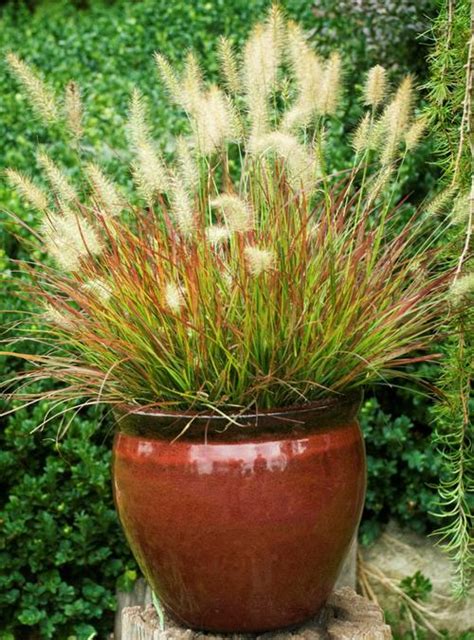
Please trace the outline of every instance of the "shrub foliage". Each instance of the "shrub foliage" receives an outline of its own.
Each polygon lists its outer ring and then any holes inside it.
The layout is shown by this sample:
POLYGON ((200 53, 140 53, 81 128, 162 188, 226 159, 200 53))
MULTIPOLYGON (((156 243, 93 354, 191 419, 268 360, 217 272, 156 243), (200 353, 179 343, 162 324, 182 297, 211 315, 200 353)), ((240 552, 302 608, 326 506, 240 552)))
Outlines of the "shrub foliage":
POLYGON ((8 638, 7 630, 22 640, 37 638, 54 639, 73 637, 84 640, 98 633, 103 638, 113 628, 116 583, 124 585, 135 566, 122 533, 112 504, 109 468, 110 456, 110 443, 108 438, 94 436, 98 415, 93 415, 76 422, 67 439, 58 444, 54 425, 40 433, 31 433, 42 419, 47 407, 39 405, 32 410, 20 411, 10 418, 8 426, 0 435, 0 494, 9 496, 0 507, 1 534, 0 539, 0 638, 8 638))

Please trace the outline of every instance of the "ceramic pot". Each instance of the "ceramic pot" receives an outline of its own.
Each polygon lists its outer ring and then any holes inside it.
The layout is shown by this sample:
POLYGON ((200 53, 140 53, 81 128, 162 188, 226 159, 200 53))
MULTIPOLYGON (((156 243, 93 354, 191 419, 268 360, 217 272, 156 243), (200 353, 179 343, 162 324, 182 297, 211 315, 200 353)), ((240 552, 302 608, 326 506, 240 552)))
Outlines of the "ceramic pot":
POLYGON ((357 418, 360 397, 348 396, 303 406, 236 417, 231 423, 225 417, 121 410, 114 443, 113 478, 116 507, 127 538, 140 567, 165 609, 178 621, 191 628, 219 632, 262 632, 298 624, 316 614, 331 593, 360 518, 365 495, 366 469, 364 446, 357 418))

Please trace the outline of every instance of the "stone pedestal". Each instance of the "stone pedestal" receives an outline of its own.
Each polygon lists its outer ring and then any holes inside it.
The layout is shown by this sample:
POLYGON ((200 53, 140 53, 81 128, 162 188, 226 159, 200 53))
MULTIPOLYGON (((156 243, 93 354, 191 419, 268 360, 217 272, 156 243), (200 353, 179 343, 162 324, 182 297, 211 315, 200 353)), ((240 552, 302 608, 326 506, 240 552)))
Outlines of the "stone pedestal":
POLYGON ((250 638, 262 638, 270 640, 390 640, 392 636, 390 627, 384 623, 383 614, 379 606, 356 594, 350 587, 343 587, 332 594, 325 608, 318 617, 297 628, 263 634, 259 636, 233 634, 227 635, 208 634, 184 628, 169 618, 164 619, 164 629, 160 629, 160 621, 152 605, 128 607, 122 611, 122 640, 218 640, 222 638, 232 638, 232 640, 244 640, 250 638))

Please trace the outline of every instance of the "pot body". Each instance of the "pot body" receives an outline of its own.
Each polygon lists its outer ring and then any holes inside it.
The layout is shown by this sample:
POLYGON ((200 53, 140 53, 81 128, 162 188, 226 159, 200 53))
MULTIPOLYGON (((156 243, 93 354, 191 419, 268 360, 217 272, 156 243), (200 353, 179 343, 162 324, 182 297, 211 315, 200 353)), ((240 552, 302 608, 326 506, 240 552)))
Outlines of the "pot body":
POLYGON ((213 417, 192 419, 160 414, 130 413, 120 419, 114 445, 113 480, 116 505, 127 539, 143 572, 163 606, 180 622, 192 628, 223 632, 261 632, 294 625, 314 616, 323 605, 332 590, 360 519, 365 494, 366 472, 364 446, 356 415, 359 402, 352 400, 342 408, 294 410, 241 417, 222 432, 222 424, 213 417), (171 434, 184 425, 186 432, 173 441, 171 434))

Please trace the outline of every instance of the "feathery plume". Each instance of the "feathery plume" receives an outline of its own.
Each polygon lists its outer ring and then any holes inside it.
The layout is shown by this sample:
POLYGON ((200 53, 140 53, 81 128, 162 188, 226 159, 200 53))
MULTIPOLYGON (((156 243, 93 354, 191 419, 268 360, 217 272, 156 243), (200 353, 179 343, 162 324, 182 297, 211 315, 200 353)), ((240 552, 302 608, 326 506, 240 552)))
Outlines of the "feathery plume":
POLYGON ((339 53, 333 53, 325 63, 322 75, 320 91, 316 97, 316 101, 317 111, 322 115, 333 115, 337 109, 339 96, 341 89, 341 59, 339 53))
POLYGON ((243 200, 237 196, 232 194, 221 194, 211 201, 211 206, 220 210, 224 217, 228 229, 232 232, 243 233, 253 228, 253 214, 249 205, 243 200))
POLYGON ((146 119, 147 115, 142 93, 135 89, 132 94, 129 108, 128 131, 129 140, 136 160, 132 165, 132 172, 138 191, 150 205, 157 193, 167 192, 169 185, 169 178, 167 169, 162 159, 155 149, 150 137, 149 127, 146 119))
POLYGON ((291 67, 297 86, 298 91, 304 90, 304 84, 307 80, 308 72, 307 62, 308 62, 307 54, 313 54, 304 33, 299 25, 293 21, 289 21, 287 25, 287 51, 291 67))
POLYGON ((155 55, 155 60, 159 74, 172 100, 177 104, 182 105, 182 90, 179 78, 166 57, 156 52, 155 55))
POLYGON ((393 174, 393 167, 390 165, 386 166, 383 166, 378 173, 374 175, 371 181, 367 199, 366 208, 369 209, 373 204, 377 198, 383 191, 386 187, 390 180, 393 174))
POLYGON ((82 287, 84 290, 90 293, 95 297, 101 301, 106 302, 110 299, 112 292, 109 286, 103 279, 98 278, 89 281, 83 284, 82 287))
POLYGON ((246 260, 249 271, 252 275, 257 276, 262 273, 270 271, 273 267, 275 262, 275 255, 272 251, 265 249, 261 249, 254 246, 247 246, 244 250, 246 260))
POLYGON ((47 178, 50 183, 53 190, 61 202, 67 205, 78 198, 76 191, 69 181, 65 174, 44 151, 39 151, 37 155, 38 162, 45 172, 47 178))
POLYGON ((165 297, 166 303, 170 310, 175 313, 178 313, 185 304, 182 288, 173 283, 168 283, 165 288, 165 297))
POLYGON ((376 65, 368 71, 364 89, 364 103, 369 106, 376 107, 382 102, 385 96, 387 84, 386 69, 380 65, 376 65))
POLYGON ((147 121, 147 112, 142 93, 138 89, 134 88, 130 99, 128 116, 127 131, 130 143, 134 149, 135 148, 149 141, 150 133, 149 127, 147 121))
POLYGON ((440 192, 435 198, 433 198, 426 208, 426 213, 431 216, 435 216, 441 213, 445 212, 446 208, 451 202, 456 192, 456 187, 452 186, 449 187, 440 192))
POLYGON ((210 225, 206 230, 206 235, 207 239, 211 245, 217 246, 221 244, 226 242, 230 237, 230 230, 226 226, 218 225, 210 225))
POLYGON ((31 181, 28 177, 21 173, 12 169, 6 169, 5 173, 9 183, 13 187, 23 200, 39 211, 44 212, 48 207, 48 198, 45 192, 31 181))
POLYGON ((267 133, 269 126, 269 118, 267 98, 263 93, 254 92, 247 95, 247 101, 249 116, 251 124, 250 137, 250 141, 267 133))
POLYGON ((474 273, 469 273, 460 277, 453 282, 450 287, 450 292, 455 302, 459 302, 463 298, 470 294, 474 293, 474 273))
POLYGON ((75 325, 73 321, 63 312, 58 309, 49 303, 43 303, 43 307, 45 310, 43 317, 46 322, 54 325, 66 331, 72 331, 75 329, 75 325))
POLYGON ((451 212, 451 219, 454 224, 465 224, 469 215, 470 192, 465 192, 458 195, 454 201, 453 206, 451 212))
POLYGON ((184 71, 181 80, 181 105, 188 113, 193 114, 198 110, 203 91, 203 80, 201 68, 193 52, 189 52, 187 56, 184 71))
POLYGON ((276 84, 278 68, 280 64, 284 34, 284 26, 281 14, 278 9, 274 6, 266 23, 256 24, 245 45, 243 69, 243 83, 246 95, 247 104, 252 127, 251 137, 259 136, 266 132, 268 125, 268 99, 276 84))
POLYGON ((89 255, 98 255, 102 249, 102 244, 94 228, 83 218, 70 214, 63 215, 55 214, 49 214, 42 225, 42 233, 47 251, 60 267, 68 271, 76 271, 80 268, 81 260, 89 255))
POLYGON ((406 132, 404 136, 406 150, 409 151, 413 150, 418 144, 421 138, 422 138, 427 126, 427 117, 421 116, 413 122, 406 132))
POLYGON ((194 214, 193 203, 189 193, 182 181, 176 176, 174 176, 171 183, 170 197, 172 206, 172 212, 177 224, 179 231, 185 236, 190 236, 196 227, 196 223, 194 214))
POLYGON ((77 141, 83 136, 82 118, 82 106, 80 92, 79 88, 76 82, 72 81, 66 84, 64 100, 64 108, 66 119, 66 123, 69 130, 73 137, 77 141))
POLYGON ((180 136, 177 140, 176 147, 177 161, 179 173, 179 177, 183 180, 185 186, 192 194, 199 184, 199 172, 195 157, 188 143, 184 137, 180 136))
POLYGON ((279 60, 281 59, 287 34, 286 31, 286 22, 281 9, 278 3, 274 2, 270 8, 267 18, 267 27, 272 35, 272 40, 276 48, 276 54, 279 60))
POLYGON ((223 283, 226 289, 226 290, 231 291, 234 285, 234 278, 232 274, 229 270, 224 268, 221 272, 222 280, 223 283))
POLYGON ((238 140, 240 133, 237 115, 230 99, 216 86, 211 86, 209 90, 197 100, 195 111, 193 113, 193 121, 198 149, 203 154, 207 156, 223 146, 224 142, 238 140))
POLYGON ((401 82, 392 101, 388 104, 378 124, 383 142, 381 157, 382 164, 388 164, 392 161, 397 149, 398 145, 406 130, 410 115, 413 98, 413 77, 408 75, 401 82))
POLYGON ((99 204, 102 208, 105 215, 112 217, 119 215, 123 209, 125 204, 123 198, 114 184, 102 171, 97 165, 91 163, 86 166, 86 174, 93 188, 94 192, 99 204))
POLYGON ((362 119, 359 124, 354 134, 352 141, 352 146, 357 155, 370 147, 370 135, 371 131, 370 118, 370 114, 367 112, 362 119))
POLYGON ((386 140, 387 130, 387 122, 386 113, 384 112, 373 124, 371 134, 368 143, 368 148, 375 150, 380 152, 383 148, 386 140))
POLYGON ((222 75, 224 79, 226 87, 231 94, 235 95, 239 93, 241 89, 241 84, 236 56, 231 43, 226 37, 220 37, 218 45, 218 54, 220 62, 222 75))
POLYGON ((300 144, 296 137, 288 133, 276 131, 255 139, 252 146, 252 152, 256 154, 265 154, 270 152, 274 153, 284 160, 287 171, 287 177, 292 187, 296 190, 302 189, 309 195, 314 189, 319 167, 316 157, 306 149, 304 145, 300 144))
POLYGON ((57 121, 59 116, 59 111, 57 105, 56 98, 51 90, 45 83, 29 66, 16 55, 10 52, 6 57, 7 62, 14 75, 23 87, 29 99, 32 106, 38 115, 48 124, 57 121))
POLYGON ((321 61, 308 44, 303 32, 297 24, 290 22, 288 26, 288 53, 293 74, 296 82, 297 96, 294 104, 284 115, 282 123, 282 129, 289 131, 296 127, 307 126, 316 109, 316 99, 322 83, 323 69, 321 61))
POLYGON ((164 193, 168 191, 170 187, 168 174, 164 163, 151 144, 142 144, 136 151, 137 160, 132 165, 132 175, 138 191, 147 203, 151 205, 157 193, 164 193))

